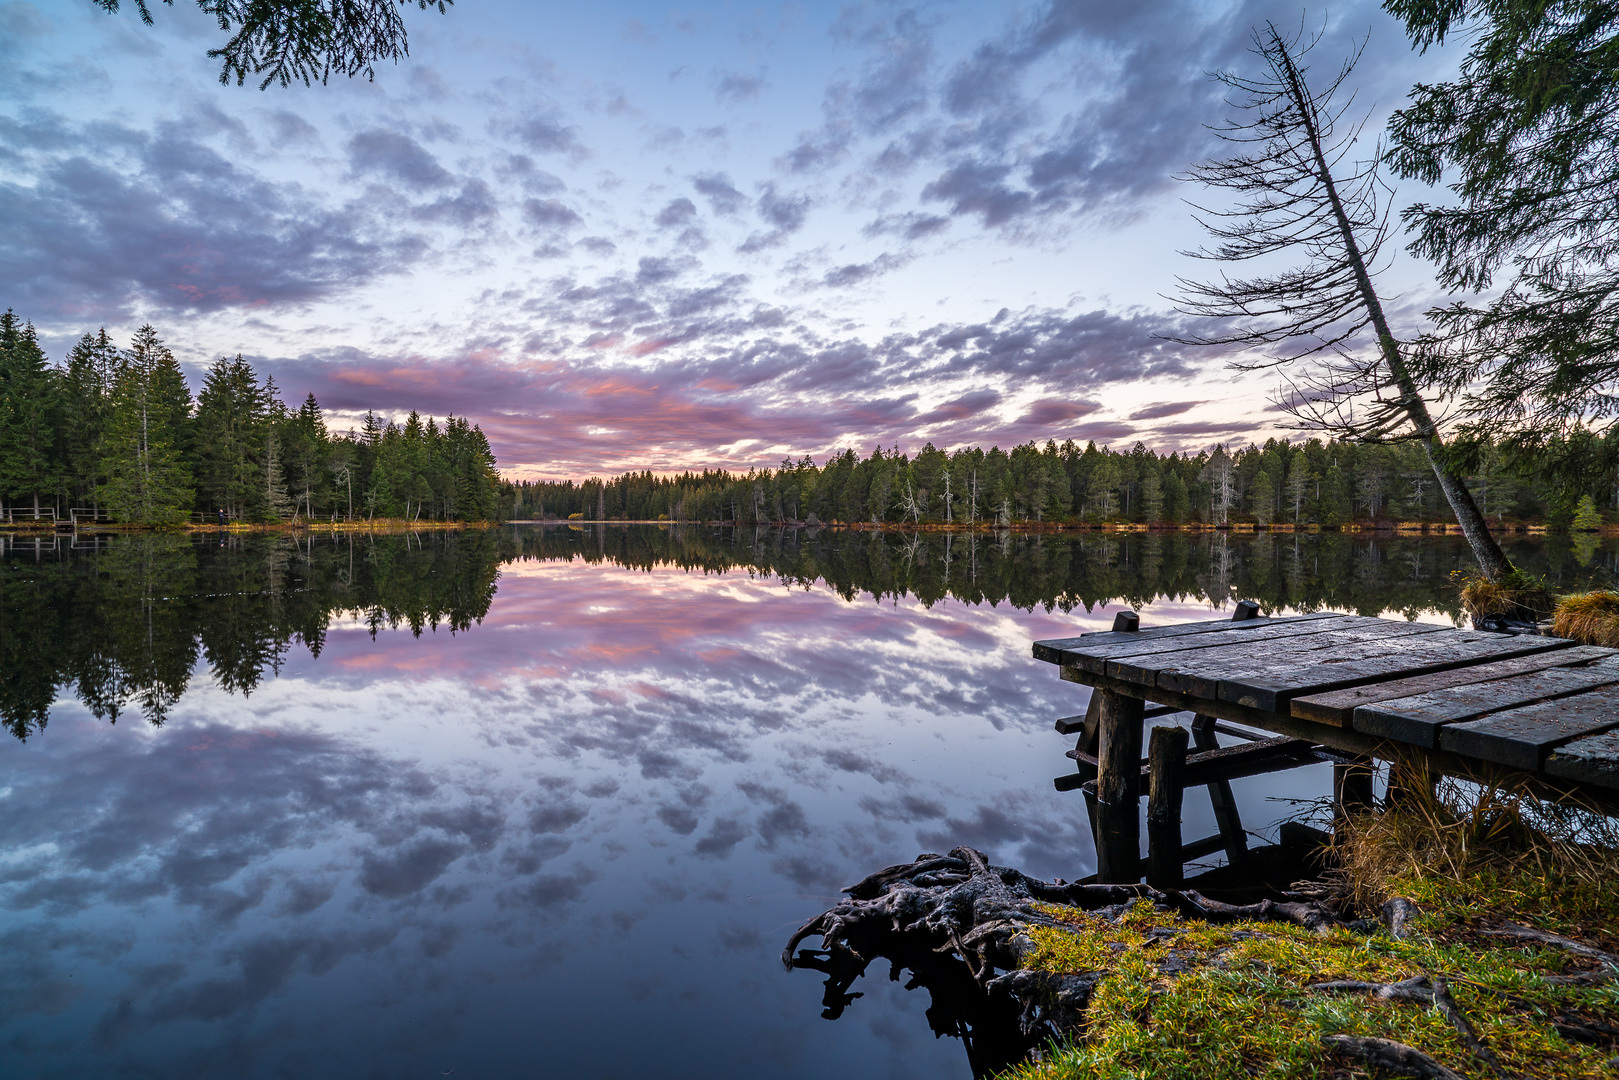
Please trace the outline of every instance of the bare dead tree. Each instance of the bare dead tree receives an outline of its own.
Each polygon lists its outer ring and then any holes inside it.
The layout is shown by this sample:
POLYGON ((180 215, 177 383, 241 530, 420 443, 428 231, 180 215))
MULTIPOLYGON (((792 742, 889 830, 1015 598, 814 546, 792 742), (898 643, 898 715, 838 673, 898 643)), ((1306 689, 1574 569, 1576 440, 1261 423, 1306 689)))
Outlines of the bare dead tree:
POLYGON ((1254 51, 1266 70, 1260 77, 1214 73, 1232 92, 1226 101, 1244 116, 1212 129, 1236 151, 1194 167, 1183 178, 1236 194, 1231 208, 1196 207, 1198 219, 1217 243, 1188 255, 1227 264, 1303 255, 1301 264, 1279 272, 1201 282, 1181 278, 1180 312, 1229 326, 1206 336, 1179 338, 1184 343, 1243 349, 1232 365, 1239 370, 1277 369, 1284 381, 1277 400, 1304 428, 1359 442, 1418 440, 1482 571, 1494 579, 1513 569, 1489 531, 1482 513, 1448 459, 1440 427, 1387 320, 1374 280, 1382 247, 1389 234, 1389 188, 1379 179, 1377 152, 1364 162, 1349 158, 1363 122, 1342 123, 1354 99, 1334 102, 1361 54, 1358 48, 1323 89, 1310 89, 1301 61, 1320 38, 1304 42, 1303 33, 1285 39, 1270 22, 1254 33, 1254 51))

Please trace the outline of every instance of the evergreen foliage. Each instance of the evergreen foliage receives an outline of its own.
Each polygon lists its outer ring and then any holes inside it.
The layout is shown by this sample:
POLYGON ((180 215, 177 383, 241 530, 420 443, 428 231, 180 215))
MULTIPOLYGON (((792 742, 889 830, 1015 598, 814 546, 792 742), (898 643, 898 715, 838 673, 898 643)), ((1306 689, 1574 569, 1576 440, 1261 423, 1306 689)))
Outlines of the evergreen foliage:
POLYGON ((0 501, 31 500, 34 513, 38 517, 41 493, 50 491, 55 478, 54 442, 59 398, 54 380, 31 323, 20 322, 9 309, 0 318, 0 501))
POLYGON ((74 506, 107 511, 119 522, 173 526, 199 513, 208 521, 267 522, 376 515, 426 520, 495 521, 507 506, 491 449, 479 426, 452 416, 442 423, 413 413, 402 427, 367 412, 362 430, 336 436, 328 429, 319 403, 309 394, 296 411, 288 410, 272 377, 262 378, 243 357, 221 358, 208 369, 195 403, 178 362, 150 324, 137 331, 128 350, 118 350, 104 330, 80 338, 60 368, 49 365, 32 327, 9 311, 0 316, 0 509, 13 518, 54 515, 62 520, 74 506))
POLYGON ((1619 188, 1619 8, 1608 0, 1385 0, 1385 8, 1404 22, 1414 45, 1423 49, 1453 36, 1465 38, 1467 52, 1454 79, 1413 88, 1411 102, 1391 120, 1389 160, 1402 175, 1449 188, 1455 199, 1414 205, 1403 215, 1417 236, 1411 250, 1434 262, 1443 288, 1492 294, 1486 302, 1459 301, 1433 312, 1440 330, 1430 343, 1428 375, 1444 390, 1466 393, 1473 420, 1534 450, 1545 438, 1595 416, 1612 417, 1619 408, 1611 389, 1619 371, 1619 263, 1615 259, 1614 207, 1619 188))
MULTIPOLYGON (((851 449, 832 455, 820 467, 807 457, 749 473, 709 470, 662 476, 634 471, 609 479, 511 482, 503 490, 504 513, 517 519, 765 522, 820 521, 825 523, 915 525, 1275 523, 1336 527, 1360 522, 1444 522, 1450 514, 1422 447, 1411 440, 1387 445, 1310 440, 1291 442, 1273 439, 1243 448, 1218 446, 1208 453, 1158 455, 1137 442, 1127 453, 1091 444, 1029 442, 1010 451, 972 447, 946 453, 929 444, 913 458, 895 449, 876 448, 863 460, 851 449)), ((1515 467, 1487 444, 1470 447, 1475 468, 1464 479, 1495 525, 1553 519, 1566 498, 1561 489, 1515 467)), ((1575 497, 1588 493, 1599 512, 1619 510, 1619 486, 1612 467, 1592 472, 1575 497)), ((1595 441, 1593 453, 1619 463, 1619 432, 1595 441)))

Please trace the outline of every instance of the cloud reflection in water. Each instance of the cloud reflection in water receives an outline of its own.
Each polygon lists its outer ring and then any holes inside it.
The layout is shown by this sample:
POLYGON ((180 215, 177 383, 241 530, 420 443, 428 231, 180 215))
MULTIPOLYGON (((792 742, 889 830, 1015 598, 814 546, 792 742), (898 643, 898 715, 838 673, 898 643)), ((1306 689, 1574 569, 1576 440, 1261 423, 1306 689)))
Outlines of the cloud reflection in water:
MULTIPOLYGON (((374 618, 338 615, 325 628, 318 657, 295 647, 248 697, 196 676, 160 727, 106 723, 60 694, 45 729, 0 750, 0 899, 9 915, 0 943, 0 1055, 20 1075, 346 1076, 453 1069, 457 1075, 734 1075, 965 1076, 960 1047, 929 1039, 921 999, 870 979, 866 999, 836 1026, 817 1019, 819 985, 782 976, 775 952, 790 930, 870 869, 965 842, 1038 875, 1080 877, 1094 862, 1081 800, 1051 790, 1064 747, 1049 722, 1083 707, 1082 693, 1029 659, 1029 640, 1105 626, 1113 608, 1073 614, 902 596, 846 598, 824 585, 791 586, 764 574, 542 559, 505 563, 493 604, 457 632, 376 632, 374 618)), ((1301 769, 1251 794, 1250 823, 1280 816, 1265 794, 1317 794, 1322 781, 1301 769)), ((1151 604, 1148 622, 1206 617, 1206 600, 1151 604)), ((1188 802, 1188 829, 1209 828, 1206 811, 1188 802)))

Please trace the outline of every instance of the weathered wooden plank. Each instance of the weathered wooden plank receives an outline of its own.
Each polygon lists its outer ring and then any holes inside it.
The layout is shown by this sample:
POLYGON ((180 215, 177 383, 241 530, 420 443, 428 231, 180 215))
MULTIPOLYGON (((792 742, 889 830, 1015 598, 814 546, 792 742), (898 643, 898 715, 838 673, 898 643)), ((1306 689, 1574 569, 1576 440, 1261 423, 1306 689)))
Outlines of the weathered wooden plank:
POLYGON ((1439 730, 1448 724, 1472 720, 1494 713, 1559 699, 1601 687, 1619 684, 1619 662, 1608 660, 1577 668, 1553 668, 1486 682, 1464 685, 1360 707, 1352 717, 1355 730, 1401 742, 1428 747, 1436 746, 1439 730))
POLYGON ((1266 624, 1259 620, 1217 624, 1221 629, 1202 634, 1146 641, 1130 640, 1141 637, 1139 633, 1105 645, 1091 646, 1087 641, 1081 647, 1061 650, 1059 663, 1101 672, 1109 662, 1141 658, 1148 664, 1155 657, 1192 652, 1225 646, 1251 647, 1257 642, 1313 636, 1329 630, 1359 629, 1370 632, 1385 624, 1383 620, 1359 616, 1328 616, 1322 618, 1266 624))
POLYGON ((1108 663, 1105 673, 1114 677, 1209 698, 1217 697, 1217 686, 1229 676, 1294 671, 1306 665, 1401 652, 1414 647, 1410 639, 1463 633, 1430 624, 1379 621, 1377 626, 1326 631, 1313 635, 1267 643, 1257 649, 1235 646, 1170 657, 1167 663, 1135 665, 1128 661, 1108 663))
POLYGON ((1342 662, 1298 665, 1291 670, 1246 674, 1220 680, 1218 697, 1267 712, 1284 712, 1291 697, 1463 666, 1519 655, 1525 655, 1570 647, 1573 643, 1562 639, 1450 631, 1433 643, 1413 642, 1412 647, 1369 657, 1346 656, 1342 662))
POLYGON ((1297 718, 1344 727, 1351 726, 1354 710, 1360 706, 1431 692, 1436 690, 1557 667, 1570 666, 1610 656, 1619 656, 1619 650, 1590 646, 1577 646, 1571 648, 1401 679, 1362 685, 1341 690, 1294 698, 1290 704, 1291 715, 1297 718))
MULTIPOLYGON (((1179 693, 1142 687, 1092 673, 1076 672, 1076 680, 1089 686, 1109 689, 1127 696, 1148 697, 1186 710, 1248 726, 1301 738, 1339 752, 1389 759, 1396 751, 1395 744, 1352 730, 1295 718, 1284 712, 1263 711, 1227 701, 1199 699, 1179 693)), ((1538 797, 1552 801, 1575 799, 1601 807, 1604 812, 1619 817, 1619 790, 1608 789, 1542 773, 1520 776, 1500 765, 1437 748, 1399 747, 1396 754, 1402 761, 1416 755, 1429 770, 1484 784, 1512 782, 1520 785, 1538 797)), ((1194 721, 1194 738, 1199 737, 1194 721)))
MULTIPOLYGON (((1103 645, 1132 639, 1150 640, 1230 629, 1234 623, 1229 617, 1188 623, 1172 624, 1141 629, 1131 632, 1131 638, 1125 638, 1123 634, 1115 631, 1096 631, 1083 633, 1075 639, 1091 644, 1103 645)), ((1262 617, 1239 621, 1252 626, 1272 625, 1307 621, 1342 614, 1333 612, 1318 612, 1297 615, 1262 617)))
POLYGON ((1440 731, 1440 747, 1454 753, 1529 771, 1539 770, 1554 748, 1580 737, 1599 734, 1619 726, 1619 693, 1598 690, 1560 700, 1489 715, 1481 719, 1447 726, 1440 731))
POLYGON ((1545 770, 1549 775, 1607 788, 1619 790, 1619 729, 1605 733, 1576 739, 1554 750, 1547 760, 1545 770))
POLYGON ((1182 771, 1182 781, 1190 787, 1250 777, 1316 762, 1307 741, 1282 737, 1277 739, 1224 748, 1193 755, 1187 759, 1182 771), (1230 757, 1222 757, 1225 751, 1231 751, 1230 757))
MULTIPOLYGON (((1061 653, 1065 650, 1084 650, 1116 644, 1159 640, 1229 630, 1235 625, 1230 619, 1178 624, 1132 631, 1098 631, 1068 638, 1039 640, 1033 643, 1034 659, 1062 664, 1061 653)), ((1244 627, 1258 627, 1306 622, 1334 616, 1338 613, 1322 612, 1313 614, 1249 619, 1241 622, 1244 627)))
MULTIPOLYGON (((1215 744, 1185 756, 1179 768, 1184 786, 1198 786, 1280 770, 1313 761, 1310 741, 1287 736, 1280 736, 1223 747, 1215 744)), ((1099 758, 1075 748, 1064 755, 1075 760, 1081 770, 1088 768, 1093 772, 1099 768, 1099 758)), ((1149 759, 1142 759, 1139 770, 1139 783, 1150 783, 1151 764, 1149 759)), ((1154 732, 1165 730, 1186 730, 1159 726, 1154 732)))

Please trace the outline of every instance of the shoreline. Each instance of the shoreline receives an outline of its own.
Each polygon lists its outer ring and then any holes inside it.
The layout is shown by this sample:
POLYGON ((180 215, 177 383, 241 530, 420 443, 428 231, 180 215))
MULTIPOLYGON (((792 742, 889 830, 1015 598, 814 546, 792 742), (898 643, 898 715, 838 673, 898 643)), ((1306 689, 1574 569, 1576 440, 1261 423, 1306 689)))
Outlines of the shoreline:
MULTIPOLYGON (((1200 523, 1078 522, 949 523, 931 522, 847 522, 597 519, 519 519, 496 521, 405 521, 399 518, 357 521, 228 522, 224 524, 190 522, 169 526, 106 522, 78 524, 46 518, 0 520, 0 531, 29 533, 76 532, 107 533, 263 533, 448 531, 509 526, 618 526, 703 527, 825 529, 869 532, 962 534, 1029 533, 1140 533, 1313 534, 1330 533, 1402 536, 1462 536, 1459 526, 1442 522, 1363 521, 1337 525, 1235 522, 1224 524, 1200 523)), ((1536 522, 1513 522, 1491 527, 1492 536, 1568 535, 1571 531, 1536 522)), ((1581 533, 1586 536, 1619 537, 1619 524, 1610 524, 1581 533)))

